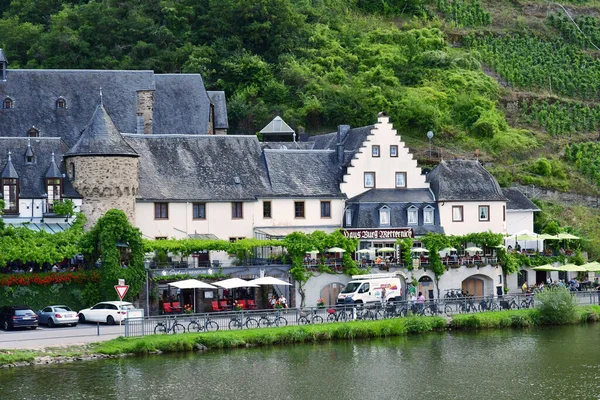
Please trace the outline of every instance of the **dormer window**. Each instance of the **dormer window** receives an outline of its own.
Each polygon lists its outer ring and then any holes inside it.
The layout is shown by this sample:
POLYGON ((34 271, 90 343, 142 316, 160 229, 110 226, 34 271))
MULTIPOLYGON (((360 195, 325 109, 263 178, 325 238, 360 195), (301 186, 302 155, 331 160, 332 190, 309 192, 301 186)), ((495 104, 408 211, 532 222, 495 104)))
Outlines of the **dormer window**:
POLYGON ((54 204, 61 201, 61 195, 62 191, 61 178, 47 178, 46 181, 47 204, 47 208, 48 212, 53 212, 53 208, 54 204))
POLYGON ((408 225, 417 225, 418 223, 418 208, 414 206, 412 206, 408 208, 407 215, 407 221, 408 225))
POLYGON ((390 211, 389 207, 385 206, 379 210, 380 227, 381 226, 389 226, 390 224, 390 211))
POLYGON ((19 187, 19 180, 16 178, 5 178, 1 180, 2 182, 2 190, 3 198, 5 203, 4 208, 4 214, 19 214, 18 205, 19 201, 18 197, 19 187))
POLYGON ((56 100, 56 109, 65 109, 66 107, 66 100, 64 98, 60 98, 56 100))
POLYGON ((27 135, 29 137, 39 137, 39 130, 34 127, 33 127, 28 130, 27 135))
POLYGON ((351 209, 346 209, 345 212, 345 225, 348 227, 352 225, 352 213, 351 209))
POLYGON ((3 100, 3 109, 12 109, 14 106, 13 101, 11 98, 7 97, 3 100))
POLYGON ((25 156, 25 160, 26 164, 33 164, 34 160, 34 158, 35 157, 27 155, 29 156, 25 156))
POLYGON ((428 206, 424 209, 423 214, 423 223, 426 224, 433 224, 434 222, 434 211, 433 207, 429 206, 428 206))

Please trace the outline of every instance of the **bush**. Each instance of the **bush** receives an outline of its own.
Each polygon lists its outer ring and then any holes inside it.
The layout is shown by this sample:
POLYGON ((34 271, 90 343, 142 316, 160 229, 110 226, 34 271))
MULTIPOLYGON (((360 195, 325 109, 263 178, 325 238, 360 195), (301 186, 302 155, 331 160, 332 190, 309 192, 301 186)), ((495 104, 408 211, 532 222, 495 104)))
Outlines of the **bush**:
POLYGON ((577 305, 576 300, 567 288, 547 288, 536 295, 536 300, 539 304, 540 320, 541 324, 549 324, 551 325, 566 324, 575 322, 577 316, 576 307, 577 305))

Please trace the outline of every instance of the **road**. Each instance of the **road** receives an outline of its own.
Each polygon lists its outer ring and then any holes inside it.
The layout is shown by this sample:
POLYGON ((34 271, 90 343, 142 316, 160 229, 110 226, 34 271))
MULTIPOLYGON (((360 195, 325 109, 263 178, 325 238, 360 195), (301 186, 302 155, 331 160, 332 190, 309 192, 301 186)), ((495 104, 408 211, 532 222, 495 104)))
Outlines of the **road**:
POLYGON ((48 347, 66 346, 110 340, 123 335, 124 327, 117 325, 112 326, 104 324, 99 324, 80 324, 75 327, 60 327, 50 328, 41 325, 35 330, 31 330, 26 328, 9 331, 0 330, 0 349, 34 349, 48 347))

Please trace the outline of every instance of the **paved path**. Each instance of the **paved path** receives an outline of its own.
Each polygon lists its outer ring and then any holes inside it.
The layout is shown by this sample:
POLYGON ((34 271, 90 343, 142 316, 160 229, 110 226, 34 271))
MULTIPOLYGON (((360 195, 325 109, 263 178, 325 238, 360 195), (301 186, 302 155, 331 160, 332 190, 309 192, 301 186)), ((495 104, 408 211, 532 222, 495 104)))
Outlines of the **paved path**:
POLYGON ((63 327, 49 328, 45 326, 40 326, 35 330, 31 330, 26 328, 9 331, 0 330, 0 349, 33 349, 57 346, 65 346, 104 341, 116 338, 123 335, 124 327, 119 325, 113 326, 100 323, 99 327, 95 324, 80 324, 75 327, 63 327))

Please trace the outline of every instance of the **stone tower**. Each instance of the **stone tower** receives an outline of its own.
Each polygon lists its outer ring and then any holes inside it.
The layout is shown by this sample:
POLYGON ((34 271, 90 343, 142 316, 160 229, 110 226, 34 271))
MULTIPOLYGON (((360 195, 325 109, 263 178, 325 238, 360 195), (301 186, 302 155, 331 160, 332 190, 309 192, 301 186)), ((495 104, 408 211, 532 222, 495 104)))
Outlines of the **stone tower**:
POLYGON ((89 123, 82 133, 78 141, 64 156, 68 175, 72 182, 74 187, 83 197, 82 211, 88 219, 87 228, 91 227, 109 210, 115 208, 123 210, 131 223, 135 224, 135 201, 138 190, 138 160, 139 156, 135 151, 124 139, 118 130, 102 103, 96 109, 89 123))

